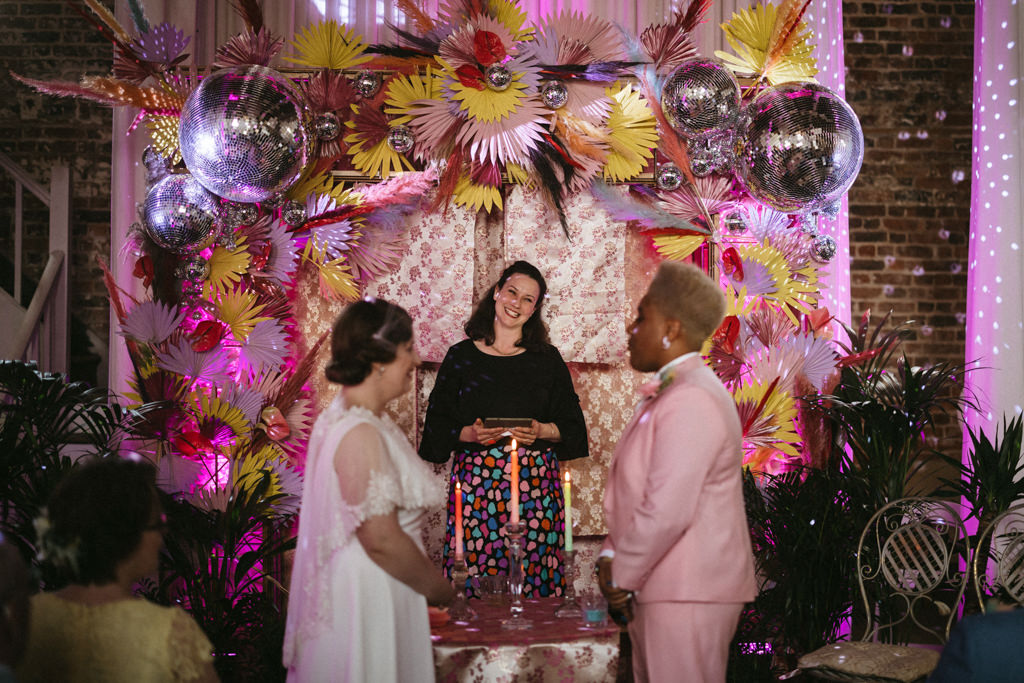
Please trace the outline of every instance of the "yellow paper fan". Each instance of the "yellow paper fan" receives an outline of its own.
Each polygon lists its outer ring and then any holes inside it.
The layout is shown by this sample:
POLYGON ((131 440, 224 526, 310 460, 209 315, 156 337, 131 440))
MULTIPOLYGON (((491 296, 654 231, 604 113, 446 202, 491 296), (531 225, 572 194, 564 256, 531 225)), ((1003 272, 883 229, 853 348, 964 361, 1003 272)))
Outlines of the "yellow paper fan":
POLYGON ((655 236, 652 241, 659 252, 666 260, 683 261, 705 243, 706 235, 670 234, 660 234, 655 236))
POLYGON ((425 76, 421 76, 417 73, 407 75, 397 75, 390 81, 385 101, 385 113, 397 117, 391 121, 394 126, 411 123, 413 113, 418 107, 417 102, 425 100, 441 99, 441 84, 443 80, 443 73, 428 66, 425 76))
POLYGON ((795 325, 800 324, 797 312, 791 309, 808 311, 812 309, 819 296, 817 268, 810 262, 798 271, 791 271, 789 264, 783 253, 766 242, 739 249, 739 255, 743 262, 754 262, 760 264, 769 274, 775 286, 775 291, 770 294, 766 294, 763 298, 775 301, 795 325))
POLYGON ((180 151, 179 135, 180 117, 176 116, 159 115, 150 113, 146 115, 146 127, 148 128, 153 147, 162 157, 169 160, 172 165, 179 163, 182 159, 180 151))
POLYGON ((305 260, 312 264, 318 269, 320 290, 323 295, 329 298, 347 301, 353 301, 359 297, 359 290, 343 257, 328 261, 326 254, 326 243, 317 248, 313 240, 308 240, 302 255, 305 260))
POLYGON ((311 194, 318 194, 322 195, 327 194, 334 188, 335 182, 332 176, 325 172, 314 172, 312 165, 306 168, 301 178, 289 187, 286 193, 289 199, 300 201, 304 201, 307 196, 311 194))
POLYGON ((795 30, 799 33, 787 54, 782 56, 770 70, 765 72, 768 47, 772 40, 776 21, 777 9, 774 5, 760 4, 751 9, 743 9, 733 13, 731 20, 721 25, 727 41, 736 53, 735 55, 722 51, 715 51, 715 56, 722 60, 730 70, 738 74, 763 77, 771 85, 791 81, 813 81, 818 70, 813 55, 814 46, 807 43, 811 33, 803 21, 795 30))
POLYGON ((234 459, 233 470, 233 478, 236 487, 242 490, 247 490, 261 480, 260 474, 263 469, 271 474, 271 483, 265 495, 273 496, 281 493, 280 478, 271 465, 272 461, 283 459, 283 452, 275 446, 269 445, 261 448, 257 453, 234 459))
POLYGON ((452 197, 457 205, 471 207, 478 212, 482 207, 489 213, 494 206, 500 211, 503 207, 501 191, 499 187, 474 183, 469 177, 462 176, 457 183, 452 197))
POLYGON ((251 426, 248 420, 240 409, 222 400, 218 397, 202 392, 196 392, 191 396, 197 410, 197 421, 202 422, 207 422, 211 420, 216 420, 229 427, 234 435, 243 438, 248 437, 251 431, 251 426))
POLYGON ((528 15, 526 11, 521 9, 516 2, 509 0, 491 0, 487 4, 490 15, 506 27, 512 34, 516 41, 528 41, 533 39, 534 31, 533 26, 527 25, 528 15))
POLYGON ((242 290, 225 292, 221 297, 218 306, 217 317, 230 327, 233 337, 240 342, 245 341, 256 323, 272 319, 258 314, 266 307, 262 304, 256 304, 257 298, 255 293, 242 290))
POLYGON ((616 182, 622 182, 634 177, 642 172, 647 160, 653 157, 652 148, 657 147, 658 139, 655 120, 647 103, 630 84, 622 85, 618 84, 605 89, 606 94, 613 99, 613 106, 606 124, 609 130, 608 142, 610 150, 603 172, 604 178, 616 182))
POLYGON ((745 429, 744 444, 758 448, 770 446, 782 452, 795 457, 799 456, 798 445, 801 441, 794 424, 797 413, 795 399, 787 392, 778 390, 777 386, 773 387, 769 384, 742 384, 733 394, 734 401, 740 408, 740 415, 744 415, 744 407, 751 411, 764 400, 765 393, 771 388, 771 394, 765 401, 760 413, 745 429))
POLYGON ((303 30, 291 44, 299 53, 294 56, 285 56, 286 60, 296 64, 317 68, 327 68, 335 70, 348 69, 371 60, 371 56, 363 54, 367 46, 363 41, 361 36, 356 36, 354 31, 332 19, 329 19, 310 26, 303 30))
MULTIPOLYGON (((745 288, 742 288, 738 294, 728 282, 725 286, 726 305, 725 317, 733 316, 740 317, 748 315, 753 309, 758 299, 755 297, 748 297, 745 288)), ((703 344, 700 352, 702 356, 707 357, 711 353, 711 349, 713 345, 713 337, 709 337, 703 344)))
POLYGON ((513 113, 520 105, 525 96, 523 92, 528 86, 523 80, 523 72, 513 71, 511 83, 505 90, 497 91, 485 87, 482 91, 462 84, 451 68, 445 63, 446 70, 451 74, 452 81, 449 86, 452 92, 452 99, 460 102, 460 109, 466 111, 469 116, 485 123, 497 121, 513 113))
MULTIPOLYGON (((368 149, 363 148, 365 141, 364 134, 357 130, 344 138, 350 145, 347 153, 352 157, 352 163, 356 170, 366 176, 386 179, 393 173, 401 172, 404 168, 413 172, 414 168, 405 156, 392 149, 386 137, 368 149)), ((353 121, 347 121, 346 125, 355 129, 353 121)))
POLYGON ((226 292, 233 288, 236 283, 240 282, 241 278, 249 269, 251 258, 247 250, 245 236, 238 236, 236 240, 236 247, 230 250, 221 245, 217 245, 212 251, 209 261, 209 274, 204 284, 204 296, 211 299, 215 293, 226 292))

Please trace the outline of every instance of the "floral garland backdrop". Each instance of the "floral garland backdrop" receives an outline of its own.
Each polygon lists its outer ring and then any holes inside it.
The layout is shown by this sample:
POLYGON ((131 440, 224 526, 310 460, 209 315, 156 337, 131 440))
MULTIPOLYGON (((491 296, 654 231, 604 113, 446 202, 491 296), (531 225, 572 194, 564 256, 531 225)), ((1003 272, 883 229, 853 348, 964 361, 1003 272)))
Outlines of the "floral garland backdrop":
MULTIPOLYGON (((840 97, 819 83, 804 15, 810 0, 782 0, 740 11, 721 27, 732 51, 699 56, 690 35, 706 14, 711 0, 689 0, 668 19, 629 36, 601 18, 563 11, 531 25, 513 0, 452 0, 430 17, 408 0, 400 4, 416 31, 398 31, 398 44, 370 45, 344 25, 328 19, 303 29, 290 39, 273 34, 255 3, 236 3, 248 28, 221 45, 208 69, 189 63, 189 38, 172 24, 151 25, 139 0, 130 1, 133 26, 123 26, 96 0, 85 0, 79 11, 115 45, 113 73, 66 83, 17 78, 42 92, 136 109, 132 128, 148 133, 146 198, 123 254, 150 296, 137 301, 108 276, 108 288, 134 368, 132 401, 168 401, 141 448, 160 463, 165 485, 205 509, 222 509, 253 472, 270 473, 277 515, 295 514, 305 443, 317 408, 311 391, 330 320, 343 303, 371 293, 401 302, 413 314, 427 359, 439 360, 497 261, 527 255, 566 286, 551 330, 573 366, 599 455, 580 480, 584 533, 603 531, 598 504, 603 471, 639 378, 624 366, 624 322, 658 259, 701 259, 720 277, 729 300, 728 317, 703 352, 735 397, 743 421, 747 464, 771 472, 814 459, 812 423, 803 419, 799 395, 827 391, 846 359, 831 339, 828 311, 817 308, 822 270, 835 253, 835 242, 818 228, 831 218, 860 168, 864 142, 856 116, 840 97), (534 232, 509 228, 516 215, 534 232), (568 283, 585 285, 576 297, 568 283)), ((432 378, 426 372, 415 397, 401 403, 401 424, 415 439, 419 410, 432 378)))

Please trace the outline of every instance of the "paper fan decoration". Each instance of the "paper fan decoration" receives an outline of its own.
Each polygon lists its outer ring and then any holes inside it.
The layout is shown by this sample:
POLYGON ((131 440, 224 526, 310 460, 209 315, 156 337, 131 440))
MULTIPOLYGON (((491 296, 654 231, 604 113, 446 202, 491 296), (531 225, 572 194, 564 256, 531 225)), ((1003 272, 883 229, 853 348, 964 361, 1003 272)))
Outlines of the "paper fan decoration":
POLYGON ((680 8, 675 11, 673 23, 652 25, 644 30, 639 38, 646 57, 654 64, 656 74, 661 77, 666 76, 676 69, 681 63, 697 54, 696 46, 690 34, 702 20, 711 4, 710 0, 691 0, 685 12, 680 8))
POLYGON ((240 342, 244 342, 256 323, 270 319, 261 315, 265 305, 257 303, 257 294, 243 290, 236 290, 222 294, 217 309, 217 318, 230 327, 234 339, 240 342))
POLYGON ((268 319, 256 323, 239 350, 239 357, 244 366, 258 373, 263 367, 277 371, 283 366, 289 350, 287 340, 287 333, 278 320, 268 319))
POLYGON ((332 19, 328 19, 308 27, 301 32, 292 44, 297 51, 297 55, 284 57, 287 61, 303 66, 336 70, 348 69, 369 61, 371 57, 363 53, 367 46, 362 40, 362 36, 357 36, 354 31, 332 19))
POLYGON ((677 190, 661 194, 662 199, 658 206, 669 213, 678 216, 688 221, 703 220, 705 214, 702 205, 706 208, 708 214, 725 214, 733 210, 736 205, 732 193, 732 178, 715 175, 708 176, 697 178, 694 185, 685 183, 677 190))
POLYGON ((817 268, 810 262, 801 268, 794 270, 781 252, 766 243, 762 244, 740 248, 738 253, 742 262, 742 281, 738 280, 740 272, 726 273, 735 288, 744 287, 750 296, 762 296, 775 302, 795 325, 799 324, 798 311, 811 309, 819 297, 817 268))
POLYGON ((250 266, 251 259, 245 237, 236 237, 236 246, 230 249, 222 245, 218 245, 214 248, 208 261, 209 269, 209 274, 204 284, 204 297, 211 298, 216 294, 231 290, 241 281, 241 277, 247 272, 250 266))
POLYGON ((779 390, 774 381, 767 384, 747 384, 734 391, 733 396, 743 429, 744 446, 748 449, 773 448, 793 457, 798 457, 800 438, 795 429, 794 423, 797 413, 795 402, 790 394, 779 390))
POLYGON ((218 47, 213 65, 217 69, 236 66, 253 65, 269 66, 271 60, 279 53, 283 46, 283 39, 273 35, 262 26, 258 31, 254 31, 250 28, 232 37, 224 44, 218 47))
POLYGON ((349 120, 352 113, 352 105, 356 100, 358 95, 350 81, 342 72, 323 69, 310 78, 303 87, 304 100, 315 129, 319 119, 326 119, 326 123, 337 125, 337 131, 333 137, 326 134, 313 136, 312 155, 314 159, 328 161, 338 159, 343 153, 343 128, 349 120))
POLYGON ((753 76, 759 81, 763 80, 772 85, 792 81, 813 81, 818 71, 813 53, 814 46, 807 43, 812 31, 801 21, 781 23, 777 19, 788 17, 793 6, 806 5, 808 0, 784 0, 783 7, 779 8, 769 4, 759 4, 751 9, 742 9, 734 13, 730 21, 722 25, 726 40, 736 54, 715 50, 715 56, 723 61, 728 68, 739 75, 753 76))
POLYGON ((310 239, 307 244, 302 257, 318 269, 320 291, 325 297, 336 300, 351 301, 358 298, 359 292, 350 269, 344 257, 339 257, 332 260, 327 257, 324 246, 317 248, 310 239))
POLYGON ((178 327, 185 320, 185 311, 169 306, 157 301, 150 301, 137 304, 127 314, 121 325, 121 334, 143 344, 159 344, 166 340, 178 327))
POLYGON ((501 184, 479 183, 474 181, 471 177, 464 175, 457 182, 453 196, 456 205, 471 207, 478 212, 481 208, 489 213, 492 208, 503 209, 501 184))
POLYGON ((605 90, 614 102, 612 110, 607 120, 609 153, 603 173, 605 179, 615 182, 622 182, 633 178, 643 171, 646 164, 653 156, 651 148, 657 145, 657 136, 655 120, 647 103, 630 84, 617 84, 605 90))
POLYGON ((683 234, 666 232, 653 236, 652 242, 661 256, 668 260, 683 261, 688 258, 707 241, 707 236, 699 234, 683 234))
POLYGON ((195 352, 187 340, 182 339, 175 343, 170 345, 166 351, 158 351, 156 355, 157 366, 163 370, 193 379, 200 379, 214 383, 227 380, 230 374, 227 368, 228 360, 223 352, 219 349, 203 352, 195 352))
POLYGON ((251 430, 251 424, 240 409, 219 397, 205 392, 195 392, 192 397, 195 407, 195 419, 200 431, 216 446, 227 442, 231 435, 238 437, 247 437, 251 430), (230 435, 224 434, 229 431, 230 435))
POLYGON ((147 115, 144 121, 149 132, 152 148, 172 165, 180 163, 182 159, 180 150, 179 133, 180 117, 173 115, 147 115))
POLYGON ((353 105, 354 117, 344 125, 354 131, 345 136, 345 142, 350 145, 347 153, 351 156, 353 166, 365 176, 386 178, 403 170, 414 171, 413 166, 404 155, 394 150, 389 143, 389 134, 393 128, 384 112, 378 107, 368 103, 363 106, 353 105))

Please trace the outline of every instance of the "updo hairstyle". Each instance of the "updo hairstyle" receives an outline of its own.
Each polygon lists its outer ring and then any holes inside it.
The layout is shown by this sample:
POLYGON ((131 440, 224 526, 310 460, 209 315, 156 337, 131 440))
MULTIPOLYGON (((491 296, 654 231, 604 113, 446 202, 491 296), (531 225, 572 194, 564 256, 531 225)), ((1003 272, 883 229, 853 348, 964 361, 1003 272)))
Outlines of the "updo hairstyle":
POLYGON ((689 346, 694 349, 699 349, 705 340, 713 334, 724 318, 726 307, 726 300, 721 288, 699 268, 689 263, 664 261, 660 265, 649 287, 647 294, 648 300, 666 317, 680 322, 689 346))
POLYGON ((326 367, 325 374, 329 381, 347 386, 353 386, 362 383, 371 372, 374 363, 388 364, 396 358, 398 344, 408 343, 413 336, 411 316, 402 308, 383 299, 367 298, 350 304, 340 315, 333 328, 331 343, 331 360, 326 367))
POLYGON ((58 485, 49 499, 44 516, 47 521, 41 532, 40 544, 46 559, 50 559, 72 582, 84 585, 104 585, 117 581, 117 566, 131 556, 140 545, 144 531, 151 528, 160 508, 153 466, 146 461, 131 461, 113 455, 75 466, 58 485))

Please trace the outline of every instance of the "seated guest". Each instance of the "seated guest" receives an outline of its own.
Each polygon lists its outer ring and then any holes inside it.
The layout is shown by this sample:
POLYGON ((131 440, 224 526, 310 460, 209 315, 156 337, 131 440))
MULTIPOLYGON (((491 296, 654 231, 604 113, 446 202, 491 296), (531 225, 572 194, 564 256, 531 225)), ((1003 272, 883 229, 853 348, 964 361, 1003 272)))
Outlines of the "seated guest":
POLYGON ((111 457, 75 467, 55 490, 42 517, 37 522, 41 557, 67 572, 72 582, 61 590, 33 595, 30 605, 30 626, 25 656, 15 672, 20 683, 60 681, 66 683, 93 681, 126 682, 216 681, 210 643, 193 619, 181 608, 159 606, 135 597, 132 587, 140 579, 156 572, 164 524, 154 480, 154 469, 147 464, 111 457))
POLYGON ((1024 640, 1024 608, 968 616, 955 625, 943 650, 938 665, 928 679, 928 683, 1019 683, 1024 680, 1024 662, 1019 649, 1024 640))

